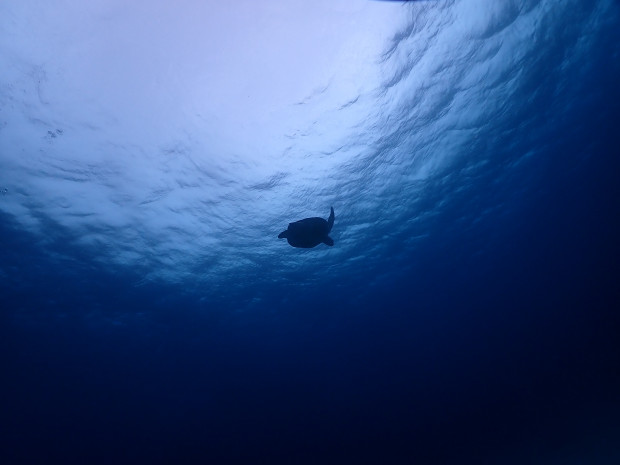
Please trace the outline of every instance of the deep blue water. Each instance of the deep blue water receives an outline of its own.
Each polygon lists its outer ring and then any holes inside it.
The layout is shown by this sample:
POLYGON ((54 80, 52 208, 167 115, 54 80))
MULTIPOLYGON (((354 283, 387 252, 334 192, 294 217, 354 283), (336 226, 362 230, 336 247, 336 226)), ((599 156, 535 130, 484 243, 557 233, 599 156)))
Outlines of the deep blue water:
MULTIPOLYGON (((79 113, 72 97, 57 97, 68 68, 19 47, 30 20, 16 5, 0 7, 1 66, 8 72, 0 81, 0 351, 0 459, 2 463, 218 463, 620 464, 620 176, 618 124, 620 120, 620 14, 618 1, 507 1, 502 5, 462 0, 400 6, 407 21, 394 29, 373 66, 380 70, 378 82, 341 106, 335 78, 293 110, 314 117, 309 127, 294 126, 277 155, 211 152, 194 127, 159 138, 148 124, 177 124, 169 114, 125 128, 122 113, 79 113), (327 216, 331 205, 335 208, 334 248, 294 249, 276 236, 290 222, 306 216, 327 216)), ((71 64, 73 49, 69 46, 58 62, 71 64)), ((253 131, 239 122, 239 138, 253 131)), ((278 144, 264 134, 259 144, 278 144)), ((228 132, 212 144, 226 144, 228 132)))

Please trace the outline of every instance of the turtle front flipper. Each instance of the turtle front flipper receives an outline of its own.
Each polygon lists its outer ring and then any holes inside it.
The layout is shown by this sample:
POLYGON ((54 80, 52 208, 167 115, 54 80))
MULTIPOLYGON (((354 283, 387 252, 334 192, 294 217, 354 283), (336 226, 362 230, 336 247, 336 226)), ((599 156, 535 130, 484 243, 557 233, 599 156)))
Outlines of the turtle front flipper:
MULTIPOLYGON (((329 233, 331 230, 333 226, 335 218, 333 206, 331 209, 330 215, 328 219, 328 228, 327 232, 329 233)), ((332 243, 331 245, 333 245, 333 240, 332 243)))

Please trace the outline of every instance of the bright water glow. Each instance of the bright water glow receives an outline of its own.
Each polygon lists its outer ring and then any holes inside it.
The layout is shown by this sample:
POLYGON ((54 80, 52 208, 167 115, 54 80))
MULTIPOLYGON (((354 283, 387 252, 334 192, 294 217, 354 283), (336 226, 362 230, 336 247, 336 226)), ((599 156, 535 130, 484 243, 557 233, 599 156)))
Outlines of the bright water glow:
MULTIPOLYGON (((397 262, 401 251, 415 249, 429 232, 425 225, 467 182, 445 191, 446 180, 457 173, 473 182, 478 172, 502 149, 499 141, 514 133, 535 139, 539 121, 549 121, 559 109, 550 101, 535 119, 523 119, 518 127, 508 124, 537 97, 530 92, 536 83, 554 83, 561 92, 594 45, 595 32, 614 12, 611 0, 444 0, 408 3, 353 0, 237 1, 128 2, 119 0, 58 1, 10 0, 0 2, 0 210, 45 244, 59 227, 73 250, 88 249, 106 269, 128 269, 137 275, 136 283, 159 282, 183 283, 188 289, 199 288, 207 296, 224 295, 245 287, 278 282, 298 286, 336 276, 353 276, 379 256, 397 262), (331 204, 335 207, 334 246, 300 252, 276 237, 288 222, 308 216, 328 216, 331 204), (548 64, 555 43, 569 44, 562 62, 548 64)), ((537 155, 534 148, 508 160, 506 173, 524 157, 537 155)), ((62 260, 78 260, 73 254, 51 249, 62 260)), ((388 265, 377 268, 377 280, 390 274, 388 265)))

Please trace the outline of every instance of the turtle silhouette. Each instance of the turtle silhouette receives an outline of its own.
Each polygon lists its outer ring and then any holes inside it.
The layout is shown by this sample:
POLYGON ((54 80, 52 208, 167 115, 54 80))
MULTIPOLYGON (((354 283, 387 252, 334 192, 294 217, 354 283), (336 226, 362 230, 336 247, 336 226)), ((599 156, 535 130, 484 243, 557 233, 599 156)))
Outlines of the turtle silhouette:
POLYGON ((324 243, 329 246, 333 246, 334 242, 328 235, 332 228, 335 219, 333 207, 331 207, 330 215, 327 221, 325 219, 317 217, 306 218, 289 224, 287 229, 279 234, 277 238, 286 238, 289 244, 294 247, 303 248, 312 248, 321 243, 324 243))

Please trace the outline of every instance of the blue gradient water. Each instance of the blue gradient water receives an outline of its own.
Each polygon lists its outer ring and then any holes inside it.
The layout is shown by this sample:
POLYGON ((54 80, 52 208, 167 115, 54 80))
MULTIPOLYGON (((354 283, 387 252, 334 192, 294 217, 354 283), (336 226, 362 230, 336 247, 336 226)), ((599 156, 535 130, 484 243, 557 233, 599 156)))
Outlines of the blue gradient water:
POLYGON ((171 8, 161 1, 147 7, 98 2, 83 6, 67 0, 46 16, 37 1, 0 4, 0 359, 2 364, 0 460, 5 463, 367 463, 610 464, 620 460, 619 250, 618 123, 620 119, 620 7, 615 0, 454 1, 317 3, 314 13, 302 4, 231 7, 215 3, 171 8), (334 247, 295 249, 276 237, 289 222, 314 215, 326 218, 335 206, 334 247))

